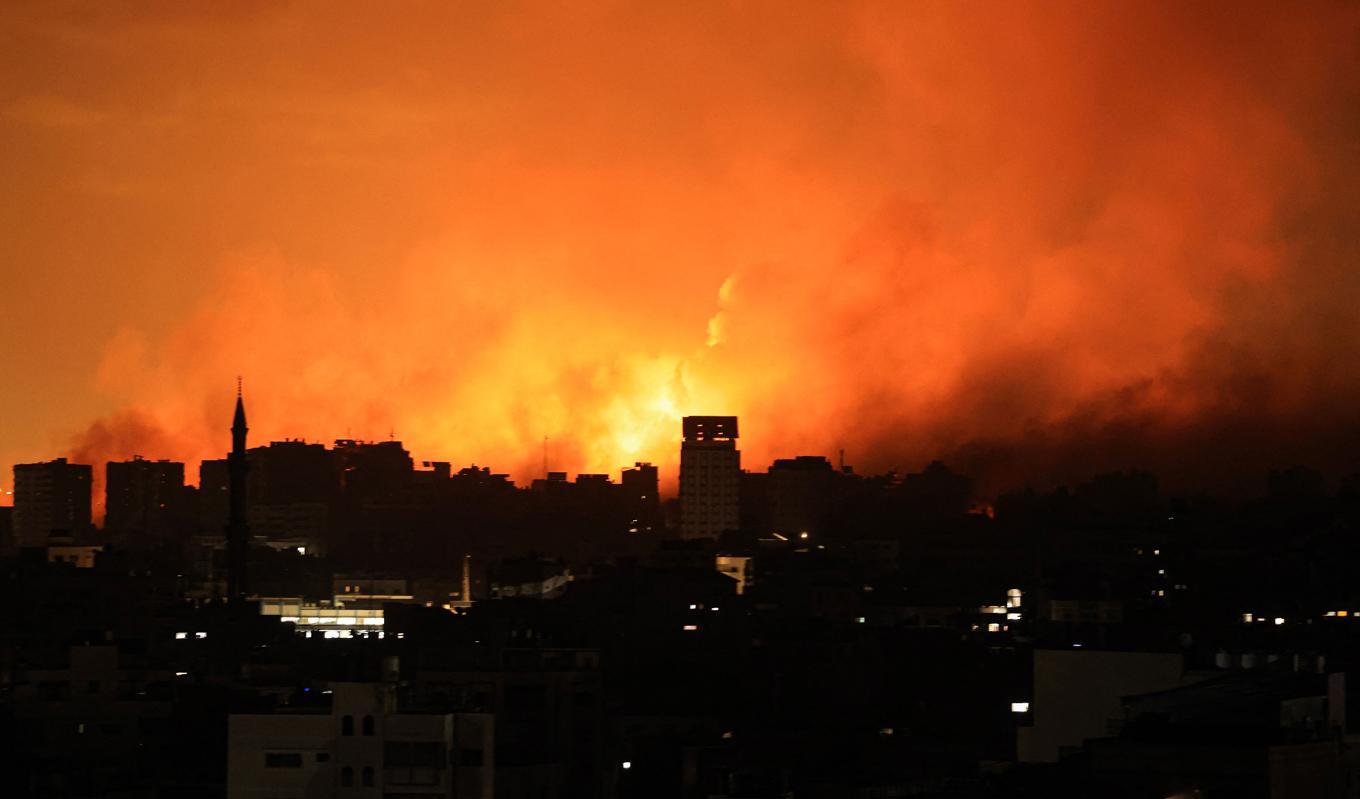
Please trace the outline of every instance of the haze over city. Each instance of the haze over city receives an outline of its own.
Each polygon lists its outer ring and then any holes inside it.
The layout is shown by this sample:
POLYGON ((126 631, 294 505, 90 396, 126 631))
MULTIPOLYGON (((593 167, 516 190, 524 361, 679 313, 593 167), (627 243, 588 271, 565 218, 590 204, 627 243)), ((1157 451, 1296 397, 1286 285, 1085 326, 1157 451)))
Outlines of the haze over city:
POLYGON ((894 0, 579 0, 100 2, 9 0, 0 19, 0 797, 42 799, 1355 799, 1360 795, 1360 276, 1360 1, 894 0))
POLYGON ((1354 468, 1360 395, 1359 82, 1355 4, 1197 6, 893 4, 471 4, 344 8, 263 3, 76 6, 13 3, 0 10, 0 235, 0 371, 0 469, 61 454, 90 464, 137 455, 195 461, 223 453, 222 420, 237 374, 246 375, 258 439, 401 438, 417 457, 489 464, 523 482, 551 468, 608 473, 641 459, 660 464, 664 491, 673 492, 681 415, 739 414, 749 463, 843 448, 864 471, 915 470, 937 456, 971 473, 985 490, 1076 480, 1102 469, 1151 467, 1171 486, 1259 489, 1268 467, 1306 462, 1335 473, 1354 468))

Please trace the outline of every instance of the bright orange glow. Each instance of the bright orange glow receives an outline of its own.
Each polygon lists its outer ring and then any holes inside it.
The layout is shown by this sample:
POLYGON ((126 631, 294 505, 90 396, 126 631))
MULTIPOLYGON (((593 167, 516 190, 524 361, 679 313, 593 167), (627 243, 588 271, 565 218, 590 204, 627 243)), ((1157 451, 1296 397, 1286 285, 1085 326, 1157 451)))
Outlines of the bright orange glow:
POLYGON ((417 459, 483 463, 523 481, 541 470, 545 436, 550 469, 614 473, 637 460, 656 461, 673 488, 682 414, 740 414, 744 464, 763 469, 773 457, 844 450, 861 472, 919 467, 936 455, 996 486, 1140 465, 1192 482, 1225 463, 1255 478, 1268 463, 1354 464, 1360 391, 1360 219, 1358 7, 1355 3, 1121 6, 1099 3, 893 3, 475 3, 335 7, 262 3, 61 6, 7 3, 0 11, 0 386, 0 467, 65 454, 90 462, 138 454, 191 461, 225 451, 235 375, 244 373, 254 444, 285 437, 403 439, 417 459))

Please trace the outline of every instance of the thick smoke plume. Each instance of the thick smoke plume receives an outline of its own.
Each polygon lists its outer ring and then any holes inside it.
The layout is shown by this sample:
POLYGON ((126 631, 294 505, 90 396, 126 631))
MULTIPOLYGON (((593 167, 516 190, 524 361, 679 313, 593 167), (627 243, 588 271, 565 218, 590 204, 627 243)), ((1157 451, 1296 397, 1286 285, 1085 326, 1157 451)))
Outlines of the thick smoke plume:
POLYGON ((1333 470, 1356 469, 1360 422, 1360 6, 1057 4, 606 4, 588 12, 499 4, 428 8, 399 20, 377 10, 329 20, 271 6, 227 18, 104 21, 141 49, 69 19, 16 22, 25 36, 75 36, 61 47, 109 49, 136 93, 102 84, 85 92, 91 116, 49 104, 10 105, 10 126, 68 123, 112 137, 133 156, 127 168, 93 159, 88 178, 146 228, 119 263, 131 271, 159 228, 138 215, 191 232, 182 251, 203 259, 155 272, 183 290, 150 299, 156 322, 142 325, 131 307, 109 328, 95 384, 111 411, 71 445, 84 458, 166 455, 191 460, 223 452, 236 374, 244 374, 254 438, 400 437, 420 458, 485 463, 523 479, 549 468, 610 472, 645 458, 674 476, 681 414, 739 413, 746 465, 762 469, 773 457, 844 450, 861 471, 917 467, 939 455, 981 478, 986 489, 1073 479, 1104 468, 1151 467, 1177 487, 1235 488, 1262 477, 1267 466, 1309 461, 1333 470))

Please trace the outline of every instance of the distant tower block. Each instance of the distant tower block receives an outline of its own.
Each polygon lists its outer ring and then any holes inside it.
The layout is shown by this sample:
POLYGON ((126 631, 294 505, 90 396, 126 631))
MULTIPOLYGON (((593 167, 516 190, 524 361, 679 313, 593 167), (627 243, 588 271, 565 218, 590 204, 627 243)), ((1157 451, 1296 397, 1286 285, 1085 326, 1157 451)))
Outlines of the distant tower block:
POLYGON ((738 435, 737 416, 692 416, 683 418, 683 435, 680 472, 681 532, 682 538, 715 538, 725 531, 738 529, 740 520, 739 500, 740 468, 740 453, 736 446, 738 435))
POLYGON ((64 457, 50 462, 27 464, 17 464, 13 467, 14 493, 13 528, 19 547, 44 547, 54 531, 69 536, 84 536, 91 524, 92 502, 91 492, 92 466, 68 463, 64 457))

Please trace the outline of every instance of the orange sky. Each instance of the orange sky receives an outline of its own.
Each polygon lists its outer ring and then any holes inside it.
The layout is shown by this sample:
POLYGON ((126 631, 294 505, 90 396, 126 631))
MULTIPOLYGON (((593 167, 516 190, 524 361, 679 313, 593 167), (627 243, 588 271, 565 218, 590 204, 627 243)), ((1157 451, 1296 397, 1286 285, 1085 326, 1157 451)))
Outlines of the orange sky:
POLYGON ((236 374, 245 374, 253 439, 399 436, 419 459, 485 463, 523 479, 539 469, 544 435, 554 469, 614 472, 640 458, 660 462, 673 480, 680 414, 740 413, 747 465, 762 469, 772 457, 840 449, 863 469, 912 468, 940 454, 991 481, 1070 479, 1098 468, 1149 466, 1192 481, 1222 466, 1246 471, 1297 460, 1354 469, 1360 414, 1360 4, 1194 6, 1103 3, 239 3, 3 4, 0 16, 0 467, 66 454, 96 462, 136 454, 195 460, 224 450, 236 374))

